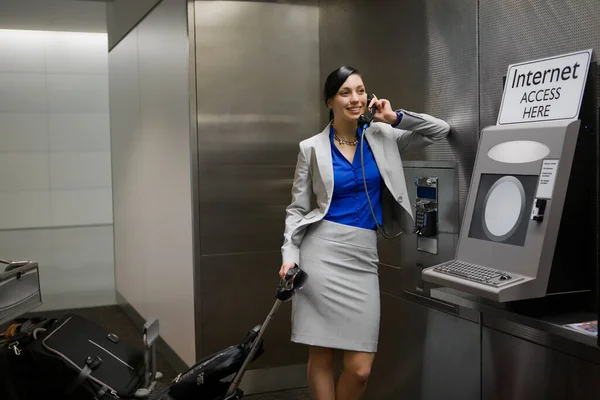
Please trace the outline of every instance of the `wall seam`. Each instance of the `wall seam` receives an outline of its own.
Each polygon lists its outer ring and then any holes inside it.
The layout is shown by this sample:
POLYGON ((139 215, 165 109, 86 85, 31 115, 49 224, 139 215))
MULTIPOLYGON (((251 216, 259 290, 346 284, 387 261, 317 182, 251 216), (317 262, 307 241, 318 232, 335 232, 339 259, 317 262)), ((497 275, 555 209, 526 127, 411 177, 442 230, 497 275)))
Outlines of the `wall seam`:
POLYGON ((199 160, 197 116, 198 101, 197 80, 196 34, 195 11, 195 0, 187 0, 186 3, 189 57, 190 62, 188 71, 189 77, 190 135, 190 174, 191 196, 192 230, 192 262, 194 330, 194 339, 196 359, 200 359, 203 353, 204 343, 204 336, 202 320, 202 303, 201 256, 201 246, 200 223, 201 210, 199 186, 199 160))

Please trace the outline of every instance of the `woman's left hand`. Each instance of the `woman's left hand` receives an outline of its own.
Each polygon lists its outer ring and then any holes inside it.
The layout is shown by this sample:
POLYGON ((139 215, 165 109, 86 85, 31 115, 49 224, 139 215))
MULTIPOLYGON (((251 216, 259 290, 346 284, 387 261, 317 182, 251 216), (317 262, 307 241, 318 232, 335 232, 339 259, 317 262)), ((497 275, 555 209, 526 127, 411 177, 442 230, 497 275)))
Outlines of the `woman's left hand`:
POLYGON ((378 99, 375 95, 373 99, 369 105, 369 110, 374 104, 376 107, 376 112, 373 119, 377 122, 383 122, 391 125, 397 122, 398 116, 394 110, 392 109, 391 104, 388 100, 384 99, 378 99))

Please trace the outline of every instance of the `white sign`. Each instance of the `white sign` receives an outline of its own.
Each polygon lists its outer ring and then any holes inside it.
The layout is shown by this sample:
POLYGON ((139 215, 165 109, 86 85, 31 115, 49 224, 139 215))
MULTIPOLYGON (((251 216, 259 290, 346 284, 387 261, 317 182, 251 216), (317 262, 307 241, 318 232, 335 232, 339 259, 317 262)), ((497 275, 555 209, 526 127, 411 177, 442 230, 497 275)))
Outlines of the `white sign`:
POLYGON ((497 125, 565 119, 577 119, 578 117, 589 67, 592 56, 592 49, 539 60, 509 65, 497 125))
POLYGON ((556 178, 556 174, 558 167, 559 159, 543 160, 542 168, 540 173, 538 186, 536 196, 536 198, 547 199, 551 199, 554 186, 556 178))

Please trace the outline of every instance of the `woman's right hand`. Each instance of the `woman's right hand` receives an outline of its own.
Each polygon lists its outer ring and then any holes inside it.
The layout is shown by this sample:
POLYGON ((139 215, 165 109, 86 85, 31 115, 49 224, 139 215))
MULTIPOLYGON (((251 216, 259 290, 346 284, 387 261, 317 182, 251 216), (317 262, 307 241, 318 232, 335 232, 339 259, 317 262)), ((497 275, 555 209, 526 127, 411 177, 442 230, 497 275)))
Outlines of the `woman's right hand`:
POLYGON ((293 268, 296 264, 293 262, 284 262, 281 267, 279 273, 280 278, 283 280, 285 277, 289 269, 293 268))

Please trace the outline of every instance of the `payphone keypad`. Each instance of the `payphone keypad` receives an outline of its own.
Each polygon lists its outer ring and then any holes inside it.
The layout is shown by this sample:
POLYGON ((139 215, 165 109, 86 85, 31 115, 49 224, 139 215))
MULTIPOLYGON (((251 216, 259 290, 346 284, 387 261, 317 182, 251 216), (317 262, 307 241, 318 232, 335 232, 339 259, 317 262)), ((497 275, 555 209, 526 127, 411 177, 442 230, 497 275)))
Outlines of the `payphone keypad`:
POLYGON ((417 195, 415 205, 415 226, 414 233, 420 236, 428 237, 432 238, 437 236, 437 227, 438 223, 437 218, 437 177, 419 177, 415 179, 415 184, 417 187, 417 195))

